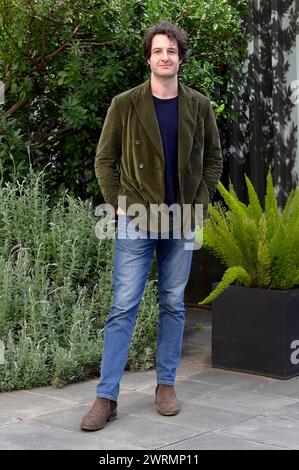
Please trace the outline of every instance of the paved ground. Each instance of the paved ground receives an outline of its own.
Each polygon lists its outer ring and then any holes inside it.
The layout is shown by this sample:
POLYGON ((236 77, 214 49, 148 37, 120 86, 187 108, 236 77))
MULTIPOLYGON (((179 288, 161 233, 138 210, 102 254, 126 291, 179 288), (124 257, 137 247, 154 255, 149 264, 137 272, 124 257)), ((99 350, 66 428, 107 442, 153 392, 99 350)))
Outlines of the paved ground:
POLYGON ((80 418, 86 413, 94 399, 96 380, 71 385, 59 390, 49 387, 31 390, 0 394, 0 449, 95 449, 99 450, 162 449, 196 450, 209 449, 299 449, 299 378, 284 381, 210 368, 210 342, 211 328, 209 311, 188 310, 182 362, 179 370, 176 391, 181 403, 181 413, 173 417, 163 417, 157 414, 154 408, 155 370, 142 373, 126 373, 122 383, 122 389, 119 401, 118 419, 109 423, 104 430, 94 433, 85 433, 79 429, 80 418), (195 329, 198 324, 203 324, 202 332, 195 329))

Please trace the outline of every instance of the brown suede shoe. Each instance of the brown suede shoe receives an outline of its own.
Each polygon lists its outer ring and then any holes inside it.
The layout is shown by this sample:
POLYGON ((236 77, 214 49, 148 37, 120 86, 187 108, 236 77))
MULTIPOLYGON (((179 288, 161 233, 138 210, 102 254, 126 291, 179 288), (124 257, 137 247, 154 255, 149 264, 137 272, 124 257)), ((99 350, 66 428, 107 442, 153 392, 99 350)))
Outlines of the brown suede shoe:
POLYGON ((156 408, 159 414, 166 416, 170 416, 178 414, 180 410, 179 402, 178 402, 173 385, 162 384, 158 384, 156 388, 156 398, 155 402, 156 408))
POLYGON ((102 429, 108 421, 115 419, 117 416, 117 402, 101 397, 97 397, 92 407, 86 416, 82 420, 80 426, 82 430, 89 431, 96 431, 102 429))

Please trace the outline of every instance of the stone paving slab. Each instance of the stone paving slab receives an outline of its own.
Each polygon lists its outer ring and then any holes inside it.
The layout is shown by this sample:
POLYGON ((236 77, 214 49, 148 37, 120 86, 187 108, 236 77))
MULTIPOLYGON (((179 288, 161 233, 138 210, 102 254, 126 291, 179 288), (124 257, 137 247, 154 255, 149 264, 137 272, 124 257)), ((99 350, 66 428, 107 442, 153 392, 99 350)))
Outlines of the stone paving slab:
POLYGON ((12 449, 45 450, 50 449, 65 450, 63 449, 78 450, 82 449, 97 450, 117 449, 124 450, 136 450, 141 448, 133 443, 126 442, 123 444, 113 439, 108 439, 104 436, 97 433, 85 433, 78 431, 77 433, 40 423, 30 422, 23 422, 21 423, 8 425, 7 427, 1 428, 0 449, 12 449))
POLYGON ((189 357, 184 357, 181 361, 180 365, 177 370, 177 373, 176 378, 179 379, 183 379, 188 378, 192 375, 209 370, 210 366, 205 363, 200 362, 195 358, 191 356, 187 356, 189 357))
POLYGON ((257 388, 258 393, 269 393, 281 396, 293 398, 299 400, 299 381, 298 377, 287 380, 276 380, 272 382, 268 383, 260 384, 257 388))
POLYGON ((297 402, 296 399, 276 395, 268 393, 259 393, 254 391, 243 389, 239 389, 232 386, 224 386, 208 384, 201 382, 186 380, 179 380, 177 384, 176 388, 182 400, 219 408, 253 414, 263 414, 297 402))
POLYGON ((210 345, 201 344, 196 342, 192 343, 188 342, 190 343, 185 343, 182 349, 182 354, 183 356, 188 358, 192 357, 197 359, 198 361, 204 363, 208 363, 210 367, 211 365, 211 349, 210 345))
MULTIPOLYGON (((261 387, 266 386, 270 384, 277 381, 274 379, 253 375, 241 373, 237 372, 218 369, 209 369, 205 371, 200 371, 195 374, 189 375, 189 380, 195 381, 199 381, 204 383, 222 386, 226 386, 238 388, 245 388, 248 390, 257 391, 261 387)), ((268 392, 272 393, 269 388, 268 392)))
POLYGON ((275 445, 291 449, 299 450, 299 441, 298 424, 284 418, 258 416, 247 421, 228 427, 220 433, 232 436, 241 436, 250 440, 258 441, 264 444, 268 444, 275 445))
POLYGON ((156 449, 162 446, 168 445, 188 439, 198 434, 198 431, 194 431, 187 427, 179 426, 173 426, 171 419, 166 419, 165 422, 158 422, 154 420, 148 420, 138 416, 128 415, 122 415, 119 421, 117 431, 113 425, 104 428, 101 432, 103 432, 103 437, 110 439, 117 437, 117 442, 124 443, 131 442, 138 446, 141 446, 147 449, 156 449))
POLYGON ((71 400, 67 400, 40 395, 27 391, 18 391, 16 392, 10 392, 0 393, 0 412, 9 416, 17 418, 24 419, 37 415, 49 412, 49 410, 60 410, 76 403, 71 400))
POLYGON ((12 417, 6 414, 4 414, 0 413, 0 428, 9 424, 16 423, 20 420, 17 418, 12 417))
POLYGON ((52 387, 45 387, 37 388, 25 393, 30 393, 30 395, 34 395, 36 397, 40 397, 40 399, 50 399, 59 400, 67 403, 67 405, 83 403, 89 402, 94 400, 95 394, 96 385, 95 381, 88 380, 81 383, 78 383, 67 385, 62 388, 56 389, 52 387))
POLYGON ((299 433, 299 401, 292 404, 287 405, 271 412, 272 413, 265 413, 265 416, 280 417, 288 419, 288 420, 296 422, 298 427, 298 435, 299 433))
POLYGON ((246 439, 221 435, 216 433, 209 433, 207 434, 198 436, 176 444, 168 446, 163 448, 163 450, 284 450, 286 449, 276 446, 266 445, 259 442, 250 441, 246 439))

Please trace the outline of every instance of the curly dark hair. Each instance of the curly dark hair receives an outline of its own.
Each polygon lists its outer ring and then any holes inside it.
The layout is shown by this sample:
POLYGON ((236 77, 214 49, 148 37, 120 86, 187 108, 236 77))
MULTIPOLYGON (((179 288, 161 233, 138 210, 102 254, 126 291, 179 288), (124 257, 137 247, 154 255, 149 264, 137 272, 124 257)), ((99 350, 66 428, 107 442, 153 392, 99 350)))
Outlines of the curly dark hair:
POLYGON ((187 35, 185 31, 169 21, 161 20, 157 24, 150 28, 146 29, 142 39, 142 43, 144 52, 145 59, 149 59, 151 55, 151 50, 152 40, 154 36, 158 34, 162 34, 167 35, 171 39, 176 40, 178 44, 179 53, 179 57, 182 63, 186 63, 190 56, 190 51, 188 47, 187 35))

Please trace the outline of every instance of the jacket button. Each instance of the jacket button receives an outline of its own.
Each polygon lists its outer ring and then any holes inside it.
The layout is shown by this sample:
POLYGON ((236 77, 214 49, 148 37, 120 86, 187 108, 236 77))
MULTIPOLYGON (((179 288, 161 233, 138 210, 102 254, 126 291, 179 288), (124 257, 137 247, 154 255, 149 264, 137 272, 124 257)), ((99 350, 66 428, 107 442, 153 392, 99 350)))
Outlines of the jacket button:
POLYGON ((136 140, 135 143, 137 145, 141 145, 141 141, 140 140, 136 140))
POLYGON ((139 191, 141 191, 142 192, 144 188, 143 187, 141 184, 139 187, 139 191))
POLYGON ((144 167, 144 163, 140 163, 139 166, 140 169, 143 169, 144 167))

